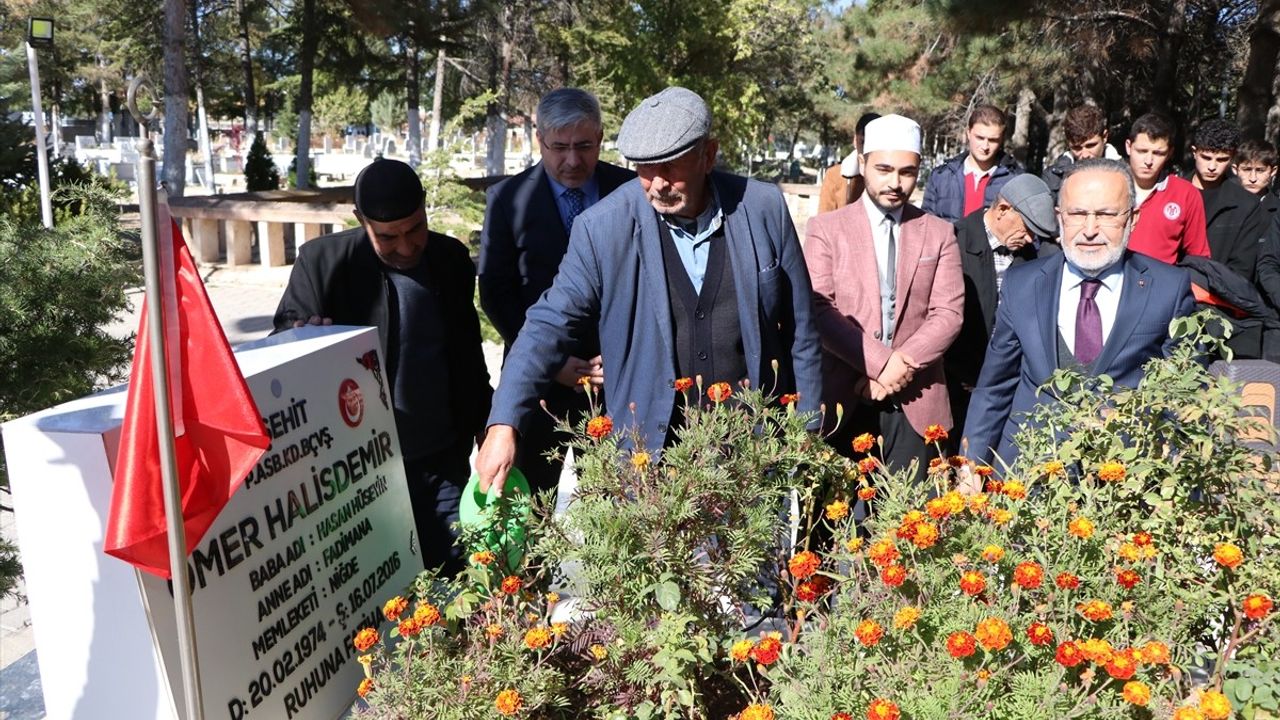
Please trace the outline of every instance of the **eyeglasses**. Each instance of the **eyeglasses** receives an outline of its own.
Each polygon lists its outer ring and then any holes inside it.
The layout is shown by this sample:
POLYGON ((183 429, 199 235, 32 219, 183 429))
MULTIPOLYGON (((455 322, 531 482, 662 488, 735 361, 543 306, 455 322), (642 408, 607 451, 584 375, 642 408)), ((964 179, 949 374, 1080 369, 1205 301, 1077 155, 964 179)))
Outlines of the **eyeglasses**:
POLYGON ((1127 222, 1132 210, 1118 211, 1089 211, 1073 210, 1060 213, 1063 217, 1063 225, 1068 226, 1084 226, 1092 216, 1098 226, 1113 228, 1123 227, 1127 222))
POLYGON ((573 144, 563 143, 553 143, 549 145, 540 139, 539 140, 544 149, 559 153, 565 153, 572 150, 582 153, 591 152, 599 146, 599 143, 592 141, 585 141, 573 144))

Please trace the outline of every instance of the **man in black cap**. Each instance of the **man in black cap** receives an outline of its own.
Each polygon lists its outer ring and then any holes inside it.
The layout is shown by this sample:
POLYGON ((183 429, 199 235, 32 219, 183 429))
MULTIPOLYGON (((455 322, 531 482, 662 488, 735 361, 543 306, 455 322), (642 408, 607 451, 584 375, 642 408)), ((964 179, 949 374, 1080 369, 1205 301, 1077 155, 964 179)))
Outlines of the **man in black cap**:
POLYGON ((363 169, 355 183, 355 211, 360 227, 317 238, 300 247, 288 284, 274 317, 275 332, 307 324, 377 326, 424 564, 452 574, 463 567, 450 525, 457 521, 460 497, 470 473, 468 462, 473 443, 483 429, 492 394, 482 349, 478 316, 474 306, 475 268, 464 245, 452 237, 429 231, 421 182, 412 168, 401 161, 380 159, 363 169))
POLYGON ((816 413, 821 393, 819 341, 812 316, 808 273, 784 199, 777 187, 713 170, 719 146, 711 133, 712 115, 702 98, 685 88, 670 87, 640 103, 625 119, 618 140, 619 151, 637 165, 638 181, 625 184, 576 218, 569 246, 552 287, 531 307, 505 366, 477 464, 481 487, 502 486, 516 456, 516 445, 557 373, 575 349, 575 340, 585 329, 599 331, 607 410, 622 444, 661 449, 681 421, 676 379, 701 377, 703 389, 721 381, 736 386, 744 379, 775 394, 799 393, 798 411, 816 413))

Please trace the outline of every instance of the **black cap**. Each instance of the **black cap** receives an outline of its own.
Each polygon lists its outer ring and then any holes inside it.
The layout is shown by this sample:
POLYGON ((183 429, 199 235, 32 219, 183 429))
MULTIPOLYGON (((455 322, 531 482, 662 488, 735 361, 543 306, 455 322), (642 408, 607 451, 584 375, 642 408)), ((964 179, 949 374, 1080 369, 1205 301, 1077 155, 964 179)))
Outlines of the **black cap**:
POLYGON ((362 169, 356 180, 354 190, 354 202, 356 211, 364 218, 378 222, 389 222, 401 220, 410 216, 424 206, 424 190, 419 177, 412 167, 402 161, 386 159, 379 159, 362 169))

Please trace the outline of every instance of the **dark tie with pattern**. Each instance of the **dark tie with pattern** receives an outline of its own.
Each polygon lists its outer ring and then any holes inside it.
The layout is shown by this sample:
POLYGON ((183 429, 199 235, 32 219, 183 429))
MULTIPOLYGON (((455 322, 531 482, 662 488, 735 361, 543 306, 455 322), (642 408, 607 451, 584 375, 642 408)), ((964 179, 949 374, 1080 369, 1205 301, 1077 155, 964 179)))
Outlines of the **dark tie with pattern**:
POLYGON ((1091 364, 1102 351, 1102 324, 1099 310, 1095 298, 1102 282, 1094 277, 1082 281, 1080 288, 1080 297, 1076 317, 1075 344, 1074 354, 1079 362, 1085 365, 1091 364))
POLYGON ((571 230, 574 220, 585 208, 585 194, 581 189, 575 188, 570 188, 564 192, 563 197, 567 200, 568 208, 566 216, 564 219, 564 224, 566 235, 571 234, 571 230))

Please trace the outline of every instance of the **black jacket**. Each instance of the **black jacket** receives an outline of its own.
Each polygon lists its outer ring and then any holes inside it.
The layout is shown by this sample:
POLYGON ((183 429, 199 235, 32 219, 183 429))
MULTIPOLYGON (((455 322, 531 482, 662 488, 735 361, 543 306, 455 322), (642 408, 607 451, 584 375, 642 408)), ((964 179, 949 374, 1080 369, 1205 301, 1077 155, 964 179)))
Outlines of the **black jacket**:
MULTIPOLYGON (((292 328, 294 322, 316 316, 331 318, 336 325, 377 326, 388 379, 395 378, 399 362, 399 325, 396 293, 363 228, 356 228, 310 240, 301 246, 288 283, 274 317, 275 333, 292 328)), ((492 393, 482 348, 478 316, 474 305, 475 267, 464 244, 451 237, 431 231, 421 262, 428 268, 432 284, 439 289, 449 346, 447 352, 452 418, 459 433, 476 434, 483 430, 490 407, 492 393)))
POLYGON ((1251 282, 1257 278, 1257 260, 1260 243, 1266 231, 1262 208, 1258 198, 1236 183, 1229 180, 1212 189, 1201 190, 1205 208, 1208 242, 1212 259, 1226 266, 1251 282))
POLYGON ((1068 153, 1063 153, 1050 165, 1046 167, 1041 177, 1049 188, 1056 207, 1059 192, 1062 184, 1064 175, 1074 164, 1073 157, 1068 153))

